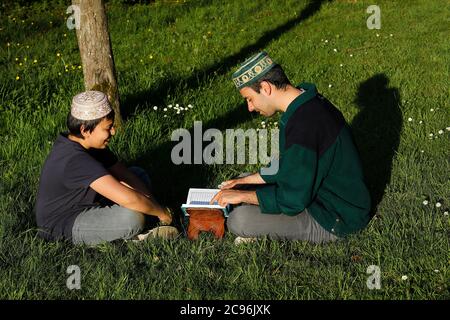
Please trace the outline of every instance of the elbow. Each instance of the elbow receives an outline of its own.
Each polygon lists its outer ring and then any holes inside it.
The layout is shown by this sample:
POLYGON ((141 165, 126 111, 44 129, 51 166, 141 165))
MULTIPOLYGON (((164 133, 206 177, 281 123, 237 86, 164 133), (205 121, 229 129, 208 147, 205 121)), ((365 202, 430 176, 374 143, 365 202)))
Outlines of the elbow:
POLYGON ((133 207, 140 202, 140 195, 136 192, 129 192, 123 199, 119 205, 128 208, 133 207))

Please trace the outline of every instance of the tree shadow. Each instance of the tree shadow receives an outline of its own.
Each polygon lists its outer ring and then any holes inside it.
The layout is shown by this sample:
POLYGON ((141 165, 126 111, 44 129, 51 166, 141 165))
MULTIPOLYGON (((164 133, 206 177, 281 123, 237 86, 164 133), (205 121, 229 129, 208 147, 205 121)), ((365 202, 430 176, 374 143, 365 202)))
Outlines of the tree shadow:
POLYGON ((391 181, 391 175, 393 159, 398 149, 403 122, 402 113, 400 107, 400 94, 397 88, 389 88, 389 80, 385 74, 377 74, 359 84, 357 96, 355 102, 361 110, 350 125, 354 135, 355 142, 360 154, 367 186, 371 195, 372 201, 371 214, 376 214, 377 206, 381 202, 385 189, 391 181))
POLYGON ((231 55, 220 61, 202 70, 196 71, 186 78, 169 77, 159 83, 154 87, 124 97, 122 102, 121 112, 123 119, 126 119, 135 112, 138 106, 145 106, 151 97, 153 104, 161 104, 168 93, 178 87, 187 90, 200 87, 209 81, 212 75, 215 77, 228 73, 230 69, 235 66, 240 62, 249 57, 254 53, 266 47, 271 42, 277 39, 285 33, 293 28, 319 11, 324 2, 330 2, 333 0, 311 0, 305 8, 300 13, 297 17, 291 19, 285 23, 272 30, 268 31, 259 38, 256 42, 241 49, 238 53, 231 55))

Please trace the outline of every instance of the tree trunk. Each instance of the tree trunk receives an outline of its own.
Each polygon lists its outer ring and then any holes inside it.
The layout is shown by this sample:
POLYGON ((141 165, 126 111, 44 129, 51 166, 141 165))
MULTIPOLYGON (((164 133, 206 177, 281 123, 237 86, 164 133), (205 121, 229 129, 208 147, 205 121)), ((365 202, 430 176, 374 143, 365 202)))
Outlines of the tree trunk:
POLYGON ((79 7, 80 16, 79 27, 76 32, 83 68, 85 86, 86 90, 95 90, 103 92, 107 95, 110 102, 115 112, 115 127, 118 128, 122 125, 122 120, 120 112, 119 96, 113 55, 109 36, 107 18, 104 5, 103 0, 73 0, 73 4, 79 7))

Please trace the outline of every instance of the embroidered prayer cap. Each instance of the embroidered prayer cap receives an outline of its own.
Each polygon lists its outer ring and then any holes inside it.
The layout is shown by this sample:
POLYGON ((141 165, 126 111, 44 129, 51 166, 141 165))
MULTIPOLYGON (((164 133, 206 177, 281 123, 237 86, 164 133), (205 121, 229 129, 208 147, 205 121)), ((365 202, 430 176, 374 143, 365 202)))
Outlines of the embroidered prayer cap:
POLYGON ((246 86, 250 85, 254 83, 264 75, 276 65, 266 52, 262 51, 248 59, 240 66, 238 70, 233 73, 232 77, 234 83, 238 90, 239 90, 246 86))
POLYGON ((97 91, 86 91, 81 93, 80 93, 73 97, 71 108, 71 115, 75 118, 81 120, 93 120, 101 118, 109 114, 112 110, 109 102, 107 96, 103 92, 97 91))

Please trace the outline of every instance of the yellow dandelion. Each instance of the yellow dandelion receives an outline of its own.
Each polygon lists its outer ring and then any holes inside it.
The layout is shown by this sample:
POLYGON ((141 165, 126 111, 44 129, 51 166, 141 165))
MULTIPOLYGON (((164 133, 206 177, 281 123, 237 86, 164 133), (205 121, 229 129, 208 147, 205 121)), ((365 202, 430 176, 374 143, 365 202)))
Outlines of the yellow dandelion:
POLYGON ((24 64, 20 63, 19 62, 19 66, 22 66, 24 64))
POLYGON ((35 59, 34 58, 33 63, 37 63, 37 60, 35 59))
POLYGON ((15 79, 16 79, 16 81, 20 79, 19 75, 17 75, 15 79))
POLYGON ((58 57, 62 56, 61 55, 59 52, 55 55, 58 57))
POLYGON ((80 65, 79 64, 78 69, 81 69, 83 67, 80 65))
POLYGON ((15 61, 19 61, 19 58, 17 57, 16 56, 15 61))

